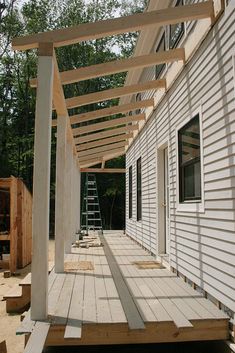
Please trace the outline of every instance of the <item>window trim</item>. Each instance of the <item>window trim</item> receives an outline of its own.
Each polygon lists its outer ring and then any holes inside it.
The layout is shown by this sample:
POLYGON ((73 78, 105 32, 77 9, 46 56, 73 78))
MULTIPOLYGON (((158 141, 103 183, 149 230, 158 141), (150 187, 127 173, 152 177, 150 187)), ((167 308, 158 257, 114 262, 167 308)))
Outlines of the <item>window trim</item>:
POLYGON ((200 105, 197 109, 193 111, 191 115, 184 119, 181 124, 176 127, 175 131, 176 153, 176 212, 194 212, 203 213, 205 212, 204 203, 204 172, 203 153, 202 122, 202 106, 200 105), (179 176, 179 156, 178 152, 179 150, 178 131, 182 128, 193 119, 197 115, 199 115, 200 140, 200 156, 201 178, 201 200, 193 200, 181 202, 179 201, 180 197, 179 176))
POLYGON ((141 155, 136 161, 136 218, 137 222, 141 221, 142 219, 142 172, 142 162, 141 155), (138 191, 139 191, 138 186, 138 175, 139 177, 138 168, 138 163, 140 160, 140 198, 138 191), (139 215, 138 206, 140 207, 140 213, 139 215))
POLYGON ((128 193, 129 197, 128 199, 129 205, 128 203, 129 213, 129 219, 132 219, 133 215, 133 169, 132 164, 129 168, 129 172, 128 177, 129 177, 128 182, 128 193), (131 174, 131 178, 130 180, 130 176, 131 174), (131 192, 130 190, 131 188, 131 192))

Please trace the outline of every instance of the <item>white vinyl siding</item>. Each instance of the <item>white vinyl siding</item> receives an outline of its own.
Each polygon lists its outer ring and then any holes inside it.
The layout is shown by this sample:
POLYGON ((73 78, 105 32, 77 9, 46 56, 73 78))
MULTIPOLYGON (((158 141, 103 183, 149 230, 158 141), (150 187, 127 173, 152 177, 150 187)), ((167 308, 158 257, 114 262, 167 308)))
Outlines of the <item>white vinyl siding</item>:
MULTIPOLYGON (((126 161, 127 167, 135 164, 137 159, 141 156, 142 164, 142 222, 136 222, 136 175, 133 167, 133 220, 126 219, 126 233, 138 241, 153 253, 157 253, 158 244, 157 231, 157 222, 164 222, 157 218, 156 176, 157 178, 156 156, 157 146, 165 140, 169 141, 170 212, 170 264, 225 305, 235 312, 235 162, 235 105, 233 60, 235 41, 235 1, 232 0, 219 20, 209 33, 198 50, 182 72, 153 114, 142 131, 127 152, 126 161), (176 127, 187 122, 192 113, 200 107, 202 112, 202 127, 204 190, 204 213, 176 212, 176 181, 178 177, 176 165, 176 127)), ((147 68, 142 76, 142 80, 149 80, 154 78, 154 68, 147 68)))

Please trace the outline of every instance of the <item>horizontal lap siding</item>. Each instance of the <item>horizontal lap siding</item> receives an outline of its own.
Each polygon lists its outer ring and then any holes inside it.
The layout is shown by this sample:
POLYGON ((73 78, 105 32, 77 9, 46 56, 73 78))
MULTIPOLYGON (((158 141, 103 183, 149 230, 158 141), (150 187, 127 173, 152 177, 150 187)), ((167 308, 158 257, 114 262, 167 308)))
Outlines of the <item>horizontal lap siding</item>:
MULTIPOLYGON (((136 222, 136 180, 133 172, 133 219, 126 222, 127 233, 153 252, 157 252, 157 223, 162 220, 157 220, 156 189, 156 146, 167 138, 169 142, 170 212, 170 264, 232 310, 235 311, 235 171, 235 101, 234 80, 232 64, 232 55, 235 44, 235 18, 234 1, 231 1, 227 11, 209 33, 199 49, 192 59, 185 67, 183 71, 127 153, 127 168, 132 164, 134 171, 137 158, 142 157, 142 222, 136 222), (200 105, 202 109, 202 121, 204 185, 205 212, 199 214, 183 212, 177 212, 176 207, 176 136, 176 127, 183 123, 200 105)), ((153 79, 154 69, 149 69, 144 72, 143 80, 153 79)))

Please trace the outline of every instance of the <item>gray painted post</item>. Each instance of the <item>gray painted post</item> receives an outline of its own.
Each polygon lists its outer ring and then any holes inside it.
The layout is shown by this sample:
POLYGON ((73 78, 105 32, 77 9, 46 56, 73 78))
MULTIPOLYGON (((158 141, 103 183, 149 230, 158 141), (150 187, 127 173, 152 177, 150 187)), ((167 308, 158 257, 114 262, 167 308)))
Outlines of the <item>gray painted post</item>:
POLYGON ((54 68, 53 57, 53 45, 39 45, 38 72, 38 79, 36 107, 35 128, 34 157, 33 199, 33 229, 32 227, 33 243, 32 272, 31 297, 31 320, 43 320, 47 318, 48 310, 48 252, 49 230, 49 209, 50 187, 50 167, 51 145, 51 120, 52 106, 53 84, 53 72, 54 68))

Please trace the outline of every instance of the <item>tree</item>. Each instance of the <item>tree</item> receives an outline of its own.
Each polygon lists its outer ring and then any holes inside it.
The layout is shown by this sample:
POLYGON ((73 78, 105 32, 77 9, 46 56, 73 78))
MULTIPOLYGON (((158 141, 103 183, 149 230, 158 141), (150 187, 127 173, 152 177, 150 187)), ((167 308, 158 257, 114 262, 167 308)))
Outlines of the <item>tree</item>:
MULTIPOLYGON (((144 0, 89 0, 56 0, 52 1, 44 0, 29 0, 21 6, 19 0, 0 0, 0 124, 0 177, 7 177, 12 174, 23 179, 32 191, 35 99, 35 91, 28 86, 30 78, 35 77, 37 72, 37 54, 35 50, 12 53, 10 44, 13 37, 76 25, 85 22, 91 22, 128 14, 138 11, 143 8, 144 0)), ((131 55, 137 37, 137 33, 131 33, 88 41, 73 45, 56 49, 58 64, 61 71, 118 59, 131 55)), ((124 176, 122 183, 118 184, 120 180, 113 179, 106 175, 102 179, 103 186, 102 191, 103 205, 108 204, 112 206, 107 208, 110 213, 105 215, 106 222, 112 227, 114 222, 112 214, 117 210, 123 217, 124 211, 124 176)), ((66 98, 123 85, 127 73, 117 74, 85 81, 63 87, 66 98)), ((56 140, 53 132, 52 137, 51 204, 52 218, 53 220, 55 179, 55 158, 56 140)), ((93 110, 116 104, 119 100, 115 99, 70 110, 70 114, 75 114, 86 111, 93 110)), ((117 158, 112 166, 119 163, 117 158)), ((112 115, 104 119, 113 119, 112 115)), ((124 163, 124 158, 119 159, 124 163)), ((118 223, 124 223, 120 219, 118 223)))

